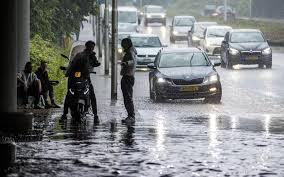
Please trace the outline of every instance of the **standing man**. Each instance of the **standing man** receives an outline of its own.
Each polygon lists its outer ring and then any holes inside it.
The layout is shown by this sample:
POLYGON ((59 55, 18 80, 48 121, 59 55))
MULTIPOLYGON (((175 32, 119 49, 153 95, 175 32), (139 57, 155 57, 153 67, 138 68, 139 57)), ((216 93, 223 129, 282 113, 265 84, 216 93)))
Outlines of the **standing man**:
POLYGON ((136 57, 135 50, 132 43, 131 39, 127 38, 126 38, 122 40, 121 45, 124 50, 125 54, 122 60, 121 67, 121 73, 120 73, 122 77, 121 82, 121 89, 123 94, 124 104, 128 114, 127 118, 126 118, 121 122, 125 123, 129 122, 131 123, 135 121, 135 113, 133 101, 133 88, 135 81, 134 75, 136 70, 136 57))
MULTIPOLYGON (((100 64, 97 59, 96 54, 93 50, 94 50, 95 46, 95 42, 91 41, 87 41, 85 44, 85 49, 84 51, 77 54, 71 62, 68 67, 65 75, 68 77, 68 89, 70 88, 73 83, 74 73, 78 71, 82 72, 82 77, 88 79, 90 87, 90 96, 92 108, 93 113, 95 122, 99 122, 99 119, 97 113, 97 107, 96 98, 90 76, 90 72, 92 72, 94 67, 96 67, 100 66, 100 64)), ((67 93, 64 104, 64 111, 62 116, 62 120, 67 118, 68 110, 70 104, 68 103, 71 101, 69 92, 67 92, 67 93)))
POLYGON ((43 95, 45 106, 45 108, 60 108, 60 106, 55 103, 55 99, 53 85, 60 83, 57 81, 50 81, 49 79, 47 67, 47 61, 42 60, 40 64, 40 66, 35 73, 37 75, 38 79, 40 79, 42 87, 42 90, 41 94, 43 95), (50 105, 48 102, 48 95, 49 95, 51 103, 50 105))

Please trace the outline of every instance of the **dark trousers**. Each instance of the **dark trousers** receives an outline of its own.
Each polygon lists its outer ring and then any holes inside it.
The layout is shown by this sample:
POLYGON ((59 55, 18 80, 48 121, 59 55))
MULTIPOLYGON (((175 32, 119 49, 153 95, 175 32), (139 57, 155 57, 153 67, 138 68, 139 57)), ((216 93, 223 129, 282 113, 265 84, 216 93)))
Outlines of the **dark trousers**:
POLYGON ((133 88, 135 81, 135 80, 134 76, 123 76, 121 80, 121 89, 123 94, 124 104, 127 111, 129 117, 135 117, 134 107, 133 100, 133 88))
POLYGON ((25 91, 24 86, 21 86, 17 88, 18 99, 22 100, 22 102, 18 104, 28 104, 28 98, 29 96, 33 96, 35 99, 34 103, 36 106, 39 102, 40 95, 39 88, 38 84, 36 82, 34 83, 26 90, 25 91))
MULTIPOLYGON (((94 116, 97 116, 97 107, 96 98, 93 85, 92 86, 91 80, 90 78, 88 79, 90 88, 89 87, 90 91, 90 97, 92 109, 94 116)), ((71 104, 72 100, 72 96, 70 92, 69 91, 70 85, 71 83, 68 78, 68 89, 67 94, 65 98, 64 105, 64 110, 63 114, 67 115, 68 113, 69 105, 71 104)))
POLYGON ((45 103, 46 106, 48 103, 48 95, 50 98, 51 103, 53 103, 55 102, 54 90, 52 85, 50 84, 49 83, 48 90, 43 90, 42 93, 45 103))

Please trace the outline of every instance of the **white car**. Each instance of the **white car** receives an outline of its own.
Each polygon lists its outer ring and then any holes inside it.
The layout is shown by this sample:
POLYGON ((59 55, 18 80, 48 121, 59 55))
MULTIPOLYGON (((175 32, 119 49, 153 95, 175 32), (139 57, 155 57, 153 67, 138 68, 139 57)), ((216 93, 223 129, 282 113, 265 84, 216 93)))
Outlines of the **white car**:
POLYGON ((206 28, 210 26, 214 26, 218 25, 217 22, 195 22, 193 26, 191 31, 189 31, 188 36, 188 45, 189 47, 192 46, 198 47, 200 44, 201 37, 202 38, 204 38, 204 32, 206 28))
POLYGON ((188 32, 192 30, 192 27, 195 21, 195 17, 191 16, 175 16, 172 21, 172 23, 170 27, 170 41, 173 43, 175 43, 176 40, 187 40, 188 32))
POLYGON ((222 41, 223 41, 226 34, 228 32, 232 30, 232 27, 228 26, 209 26, 211 27, 207 27, 204 33, 205 34, 203 39, 200 42, 200 44, 204 51, 209 55, 220 55, 222 41))
POLYGON ((131 34, 130 37, 135 48, 137 52, 137 67, 147 67, 147 65, 154 62, 155 58, 159 51, 163 46, 158 36, 154 34, 131 34))
POLYGON ((144 25, 147 26, 149 22, 150 23, 162 23, 165 27, 166 25, 166 13, 163 7, 161 6, 148 5, 144 7, 144 25))

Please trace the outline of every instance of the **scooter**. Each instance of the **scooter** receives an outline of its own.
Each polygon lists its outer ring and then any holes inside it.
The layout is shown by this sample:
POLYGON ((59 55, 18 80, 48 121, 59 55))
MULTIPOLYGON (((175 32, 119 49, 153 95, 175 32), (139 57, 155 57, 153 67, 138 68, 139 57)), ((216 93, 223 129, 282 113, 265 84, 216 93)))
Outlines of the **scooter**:
MULTIPOLYGON (((70 102, 69 106, 71 113, 71 115, 74 120, 81 121, 85 120, 86 114, 89 113, 90 103, 90 88, 89 81, 81 76, 81 72, 77 71, 79 72, 75 72, 74 76, 71 82, 72 82, 71 86, 68 89, 68 93, 67 93, 70 98, 70 102)), ((60 69, 64 71, 66 71, 67 67, 61 66, 60 69)), ((69 58, 61 53, 61 56, 69 60, 69 58)), ((90 72, 94 74, 96 73, 94 72, 90 72)))

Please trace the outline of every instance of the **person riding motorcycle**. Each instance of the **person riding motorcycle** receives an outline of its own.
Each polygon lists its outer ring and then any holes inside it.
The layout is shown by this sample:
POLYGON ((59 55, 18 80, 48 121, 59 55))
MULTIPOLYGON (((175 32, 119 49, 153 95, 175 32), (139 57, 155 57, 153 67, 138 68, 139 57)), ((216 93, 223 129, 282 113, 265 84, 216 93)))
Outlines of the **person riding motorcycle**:
MULTIPOLYGON (((87 41, 85 44, 85 50, 77 54, 74 58, 70 63, 66 71, 65 76, 68 77, 68 91, 74 82, 75 76, 74 78, 75 72, 81 72, 82 77, 87 79, 89 83, 90 89, 90 97, 94 119, 95 122, 98 122, 99 120, 97 113, 97 109, 96 98, 90 76, 90 74, 93 70, 94 66, 95 67, 101 66, 97 59, 96 54, 93 50, 94 50, 95 46, 95 42, 91 41, 87 41)), ((71 96, 69 92, 67 92, 64 103, 64 111, 62 116, 62 120, 67 118, 68 110, 71 100, 72 102, 71 96)))

